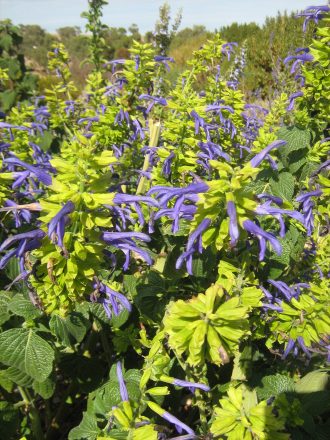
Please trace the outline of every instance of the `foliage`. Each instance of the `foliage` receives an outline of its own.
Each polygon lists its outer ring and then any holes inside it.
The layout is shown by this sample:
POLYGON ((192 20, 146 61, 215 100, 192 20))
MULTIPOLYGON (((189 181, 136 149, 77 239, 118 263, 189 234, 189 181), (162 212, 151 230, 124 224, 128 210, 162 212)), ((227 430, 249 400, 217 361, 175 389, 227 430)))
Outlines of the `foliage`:
MULTIPOLYGON (((290 439, 329 438, 329 399, 328 372, 330 323, 329 306, 329 200, 328 77, 329 7, 305 11, 305 25, 316 20, 317 29, 309 47, 287 55, 284 63, 292 75, 284 85, 277 81, 275 97, 269 110, 248 101, 243 93, 245 50, 235 59, 237 46, 218 35, 207 35, 204 45, 196 50, 173 84, 166 72, 173 63, 167 52, 158 53, 154 44, 138 41, 127 44, 128 57, 105 62, 104 51, 107 31, 101 21, 103 1, 90 1, 90 11, 85 14, 91 34, 89 49, 93 67, 87 75, 83 92, 79 93, 73 79, 70 55, 64 44, 79 36, 78 30, 62 29, 48 54, 49 85, 43 95, 14 107, 1 123, 0 160, 0 289, 0 438, 92 440, 101 439, 290 439)), ((7 69, 1 69, 0 80, 8 81, 7 69)), ((164 19, 169 25, 169 10, 164 8, 164 19)), ((244 26, 244 41, 249 30, 244 26)))
POLYGON ((3 73, 0 82, 0 108, 3 112, 7 112, 19 101, 23 101, 32 96, 36 85, 37 77, 29 72, 26 67, 24 57, 20 50, 20 45, 22 38, 19 28, 13 25, 10 20, 5 20, 0 22, 0 69, 3 73))

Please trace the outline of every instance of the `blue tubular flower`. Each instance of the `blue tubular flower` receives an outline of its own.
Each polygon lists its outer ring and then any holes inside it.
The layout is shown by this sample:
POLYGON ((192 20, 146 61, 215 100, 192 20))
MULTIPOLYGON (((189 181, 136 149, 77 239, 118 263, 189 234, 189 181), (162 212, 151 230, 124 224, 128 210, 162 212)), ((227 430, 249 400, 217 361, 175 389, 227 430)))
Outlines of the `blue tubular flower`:
POLYGON ((234 42, 229 42, 222 45, 222 54, 226 55, 228 60, 229 62, 230 60, 231 54, 234 53, 234 48, 238 46, 238 43, 234 42))
POLYGON ((175 157, 175 153, 173 152, 171 152, 169 156, 164 160, 162 169, 163 175, 168 178, 171 172, 171 166, 172 162, 175 157))
POLYGON ((303 54, 293 55, 289 56, 284 59, 284 64, 286 64, 291 61, 294 60, 290 72, 292 74, 296 72, 297 68, 300 64, 304 64, 306 62, 310 62, 314 60, 314 58, 311 54, 307 53, 301 53, 303 54))
POLYGON ((5 158, 4 163, 16 166, 19 166, 29 171, 34 175, 36 179, 43 183, 43 184, 47 186, 52 184, 52 179, 50 175, 44 171, 36 167, 24 162, 17 158, 13 157, 9 158, 5 158))
POLYGON ((326 13, 330 12, 330 9, 328 5, 322 5, 320 6, 311 6, 307 8, 302 12, 298 14, 297 13, 297 17, 305 17, 305 19, 303 25, 303 31, 306 32, 308 23, 313 20, 315 24, 318 24, 319 20, 323 18, 324 17, 326 13))
POLYGON ((133 240, 133 238, 146 242, 150 242, 151 240, 149 236, 145 234, 137 232, 104 232, 102 235, 102 239, 107 243, 114 247, 119 249, 123 251, 126 257, 126 259, 123 269, 127 270, 129 265, 130 259, 130 252, 134 252, 141 256, 147 264, 151 265, 153 262, 147 251, 144 250, 137 246, 137 245, 133 240))
POLYGON ((238 240, 239 236, 239 232, 237 220, 237 216, 235 203, 233 201, 229 201, 228 200, 226 209, 230 220, 229 227, 229 232, 231 240, 231 246, 235 246, 238 240))
POLYGON ((168 62, 174 63, 174 59, 171 57, 158 55, 154 57, 155 62, 160 63, 164 65, 167 71, 170 71, 170 68, 168 62))
POLYGON ((299 291, 302 289, 308 288, 311 286, 307 283, 299 283, 295 284, 291 287, 282 281, 276 281, 268 278, 268 282, 276 288, 278 292, 280 292, 285 298, 289 303, 293 298, 298 298, 301 292, 299 291))
POLYGON ((118 316, 123 309, 125 309, 129 312, 131 312, 132 308, 131 304, 126 297, 122 294, 112 289, 108 286, 96 280, 93 284, 94 292, 90 296, 90 300, 93 302, 98 302, 102 304, 107 316, 111 319, 113 315, 118 316), (104 294, 100 297, 99 294, 104 294))
POLYGON ((208 385, 200 383, 196 383, 182 380, 178 379, 173 379, 172 384, 177 386, 189 388, 192 393, 195 389, 200 389, 206 392, 208 392, 210 391, 210 387, 208 385))
POLYGON ((188 433, 188 434, 195 435, 194 431, 189 427, 174 416, 169 413, 161 408, 159 405, 153 402, 149 401, 147 404, 151 410, 169 422, 174 425, 179 433, 180 434, 184 431, 188 433))
POLYGON ((285 236, 285 225, 282 215, 286 215, 297 220, 303 224, 304 224, 304 216, 300 213, 297 211, 281 209, 281 208, 270 206, 271 200, 269 200, 269 201, 257 207, 254 212, 258 215, 270 215, 278 219, 280 223, 281 228, 280 229, 280 236, 283 237, 285 236))
POLYGON ((297 92, 292 94, 291 94, 289 98, 289 104, 287 108, 288 111, 292 111, 294 107, 294 105, 295 99, 296 99, 303 96, 303 92, 297 92))
POLYGON ((117 114, 114 122, 119 125, 122 125, 124 121, 125 122, 126 122, 129 127, 130 123, 130 117, 128 113, 128 112, 121 108, 117 114))
POLYGON ((167 106, 167 102, 165 98, 159 97, 155 97, 147 94, 143 94, 139 96, 140 101, 141 100, 145 100, 150 101, 150 102, 147 108, 146 113, 147 114, 149 113, 155 104, 159 104, 163 106, 167 106))
POLYGON ((296 198, 296 201, 302 203, 304 219, 304 224, 306 228, 308 237, 312 234, 314 227, 314 222, 313 209, 315 205, 314 200, 313 202, 312 197, 318 197, 322 195, 323 194, 322 190, 316 190, 302 194, 296 198))
MULTIPOLYGON (((31 219, 31 214, 29 210, 25 209, 21 209, 17 210, 13 209, 12 211, 14 215, 15 221, 15 225, 16 227, 20 227, 22 223, 22 219, 23 220, 28 223, 30 223, 31 219)), ((10 207, 14 207, 18 206, 16 203, 10 200, 6 200, 4 205, 10 207)))
POLYGON ((269 200, 275 203, 279 206, 281 206, 283 203, 283 199, 279 197, 264 193, 263 193, 256 196, 260 199, 264 199, 269 200))
POLYGON ((131 204, 139 202, 145 203, 151 206, 155 207, 159 207, 159 205, 157 201, 151 197, 145 196, 132 195, 123 193, 117 193, 114 197, 114 203, 119 204, 131 204))
POLYGON ((164 411, 161 415, 162 419, 163 418, 172 424, 174 424, 179 434, 180 434, 184 431, 188 433, 188 434, 195 435, 194 431, 189 427, 171 414, 166 411, 164 411))
POLYGON ((209 189, 208 185, 202 181, 198 183, 193 183, 184 188, 178 188, 166 186, 155 186, 148 191, 148 195, 152 194, 157 193, 156 197, 159 201, 159 205, 164 208, 167 207, 167 203, 173 198, 178 197, 183 195, 189 200, 193 199, 195 202, 195 196, 200 193, 205 192, 209 189))
POLYGON ((0 247, 0 252, 7 249, 9 247, 14 243, 18 241, 19 242, 18 247, 7 252, 5 256, 1 258, 0 263, 0 269, 3 269, 12 257, 19 257, 19 264, 21 272, 25 271, 24 270, 24 256, 26 252, 39 248, 41 244, 41 240, 46 234, 41 230, 37 229, 32 231, 15 235, 8 238, 4 241, 0 247))
POLYGON ((257 168, 260 164, 266 157, 274 148, 278 148, 286 144, 287 142, 283 140, 278 140, 271 143, 271 144, 266 147, 253 158, 251 159, 250 163, 253 168, 257 168))
POLYGON ((190 116, 194 119, 195 123, 195 134, 198 134, 200 130, 200 128, 204 128, 205 124, 205 122, 203 118, 199 116, 195 110, 192 110, 190 114, 190 116))
POLYGON ((248 232, 253 235, 254 235, 258 238, 260 246, 259 261, 263 261, 265 256, 266 248, 266 242, 269 241, 271 245, 277 254, 281 255, 282 251, 282 247, 278 240, 272 234, 268 233, 258 226, 251 220, 245 220, 243 224, 243 228, 248 232))
POLYGON ((129 400, 128 392, 126 386, 123 376, 122 370, 122 366, 120 361, 118 361, 116 367, 117 378, 119 383, 120 393, 122 401, 124 402, 129 400))
POLYGON ((192 258, 193 254, 197 251, 201 254, 203 249, 202 242, 202 235, 205 230, 210 226, 211 220, 205 217, 199 225, 190 235, 187 242, 186 251, 181 254, 178 259, 176 263, 176 269, 180 269, 184 261, 186 261, 187 272, 191 275, 193 275, 192 268, 192 258))
POLYGON ((67 219, 67 215, 73 212, 75 208, 75 206, 72 201, 68 201, 55 216, 49 223, 48 228, 48 235, 53 243, 57 242, 58 246, 63 247, 63 241, 65 230, 65 223, 67 219))
POLYGON ((15 235, 9 237, 1 244, 0 248, 0 252, 6 249, 11 246, 15 242, 27 239, 27 240, 32 239, 39 239, 44 238, 45 234, 42 230, 38 229, 15 235))
POLYGON ((298 354, 299 348, 303 350, 303 351, 307 356, 309 359, 311 356, 311 354, 305 345, 304 342, 303 338, 300 336, 295 340, 291 338, 289 339, 282 357, 283 361, 287 357, 290 352, 293 351, 293 355, 296 357, 298 354))

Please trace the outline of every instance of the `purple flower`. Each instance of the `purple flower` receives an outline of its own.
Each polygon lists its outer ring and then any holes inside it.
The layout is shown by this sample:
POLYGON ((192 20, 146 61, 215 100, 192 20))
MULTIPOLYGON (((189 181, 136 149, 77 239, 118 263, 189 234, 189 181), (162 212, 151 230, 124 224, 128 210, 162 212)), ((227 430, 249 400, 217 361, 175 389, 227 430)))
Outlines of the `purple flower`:
POLYGON ((191 275, 193 275, 192 266, 192 258, 193 254, 197 251, 201 254, 203 249, 202 242, 202 235, 205 230, 210 226, 211 220, 205 217, 198 226, 190 235, 187 242, 186 251, 181 254, 178 259, 176 263, 176 269, 180 269, 184 261, 186 261, 187 272, 191 275))
POLYGON ((312 197, 318 197, 322 195, 323 194, 322 190, 313 190, 315 191, 304 193, 306 194, 302 194, 295 199, 302 204, 304 220, 304 224, 306 228, 308 237, 312 234, 314 227, 314 222, 313 209, 315 205, 314 200, 313 202, 312 197))
POLYGON ((14 243, 18 241, 18 247, 7 252, 5 256, 1 258, 0 263, 0 269, 3 269, 11 258, 15 256, 19 258, 20 268, 21 272, 25 271, 24 270, 24 256, 26 252, 38 248, 41 244, 40 240, 46 235, 42 230, 38 229, 34 230, 9 237, 4 241, 0 247, 0 252, 7 249, 9 247, 14 243))
POLYGON ((195 123, 195 134, 198 134, 200 130, 201 127, 202 129, 205 125, 205 122, 203 118, 199 116, 195 110, 193 110, 190 112, 190 116, 194 119, 195 123))
POLYGON ((133 238, 146 242, 151 241, 150 237, 145 234, 137 232, 104 232, 102 235, 102 239, 109 244, 114 247, 118 249, 122 250, 126 257, 125 263, 123 267, 125 271, 128 269, 130 260, 130 253, 133 252, 139 255, 144 259, 147 264, 152 265, 153 261, 149 255, 148 252, 137 246, 137 245, 133 240, 133 238))
POLYGON ((123 376, 122 370, 122 366, 120 361, 118 361, 116 367, 117 378, 119 383, 120 393, 122 401, 124 402, 129 400, 128 392, 126 386, 123 376))
POLYGON ((145 203, 151 206, 158 207, 159 207, 159 205, 157 201, 151 197, 145 196, 132 195, 123 193, 117 193, 114 198, 114 203, 119 204, 129 204, 139 202, 145 203))
POLYGON ((307 53, 301 53, 303 54, 293 55, 289 56, 284 59, 284 64, 286 64, 291 61, 294 60, 290 72, 292 75, 296 71, 298 66, 307 62, 310 62, 314 60, 314 58, 311 54, 307 53))
POLYGON ((292 111, 294 107, 294 103, 296 98, 303 96, 303 92, 298 92, 291 94, 289 98, 289 104, 287 108, 288 111, 292 111))
POLYGON ((167 104, 167 102, 165 98, 152 96, 147 94, 143 94, 139 96, 140 101, 141 100, 145 100, 150 101, 150 102, 147 108, 146 113, 147 114, 149 113, 155 104, 160 104, 158 105, 166 106, 167 104))
POLYGON ((257 168, 260 164, 265 158, 274 148, 278 148, 286 144, 287 142, 283 140, 278 140, 271 143, 271 144, 264 148, 264 149, 251 159, 250 163, 253 168, 257 168))
POLYGON ((237 220, 237 216, 235 203, 232 201, 228 201, 227 204, 227 212, 230 220, 229 227, 229 232, 231 240, 231 246, 235 246, 238 240, 239 236, 239 232, 237 220))
POLYGON ((130 120, 129 113, 123 109, 121 108, 117 114, 114 122, 119 125, 122 125, 124 121, 125 122, 126 122, 129 127, 130 123, 130 120))
POLYGON ((163 165, 162 171, 164 176, 167 177, 170 175, 171 171, 171 166, 172 162, 175 157, 175 153, 173 152, 171 152, 169 156, 164 160, 163 165))
POLYGON ((274 286, 278 291, 279 292, 285 297, 289 303, 294 296, 296 299, 297 295, 296 292, 285 283, 281 281, 277 281, 269 279, 268 278, 268 282, 274 286))
POLYGON ((168 62, 174 63, 174 59, 171 57, 158 55, 154 57, 155 62, 160 63, 161 63, 165 66, 166 70, 170 71, 170 68, 168 62))
POLYGON ((311 6, 307 8, 302 12, 298 14, 297 13, 297 17, 305 17, 305 19, 303 25, 303 31, 305 32, 307 29, 307 24, 311 21, 313 20, 317 25, 319 21, 319 20, 323 18, 330 10, 329 6, 325 5, 320 5, 322 6, 311 6))
POLYGON ((269 200, 275 203, 280 206, 284 203, 283 202, 282 198, 268 194, 264 193, 263 193, 256 196, 260 199, 266 198, 264 199, 269 200))
POLYGON ((167 203, 172 199, 183 195, 186 198, 190 200, 197 201, 196 195, 203 192, 206 192, 209 188, 207 184, 203 182, 193 183, 183 188, 178 188, 167 186, 155 186, 148 191, 148 195, 150 194, 159 193, 155 196, 159 201, 159 205, 162 207, 167 207, 167 203))
POLYGON ((53 243, 55 243, 57 237, 57 242, 58 246, 63 247, 63 241, 65 230, 65 224, 67 219, 67 215, 73 212, 75 208, 75 206, 72 201, 68 201, 54 217, 49 223, 48 228, 48 235, 53 243))
POLYGON ((195 435, 194 431, 189 427, 174 416, 166 411, 165 411, 161 414, 159 414, 159 415, 170 423, 174 425, 175 425, 176 429, 180 435, 183 431, 184 431, 188 433, 188 434, 195 435))
MULTIPOLYGON (((22 209, 18 210, 13 209, 12 211, 14 215, 15 221, 15 225, 16 227, 20 227, 22 223, 22 220, 24 220, 29 224, 31 220, 31 215, 30 211, 26 209, 22 209)), ((16 203, 10 200, 6 200, 4 204, 6 205, 4 206, 13 207, 18 206, 16 203)))
POLYGON ((94 292, 90 296, 91 301, 101 303, 109 319, 111 319, 113 315, 118 316, 123 309, 125 309, 129 312, 131 312, 132 308, 131 304, 126 297, 122 294, 112 289, 108 286, 96 280, 93 284, 94 292), (103 294, 102 296, 98 296, 98 294, 103 294))
POLYGON ((5 163, 10 165, 19 166, 31 172, 35 177, 38 180, 47 186, 52 184, 52 179, 50 175, 41 169, 24 162, 17 158, 13 157, 4 160, 5 163))
POLYGON ((297 220, 303 224, 304 224, 304 216, 300 213, 296 211, 291 210, 287 210, 276 207, 270 206, 271 200, 270 200, 268 201, 262 205, 260 205, 255 209, 255 213, 258 215, 271 215, 279 220, 281 228, 280 229, 280 236, 284 238, 285 232, 285 224, 283 219, 283 215, 286 215, 297 220))
POLYGON ((299 348, 303 350, 303 351, 307 356, 309 359, 311 356, 311 354, 305 345, 304 342, 303 338, 299 335, 296 340, 289 338, 289 339, 282 357, 282 359, 285 359, 292 350, 295 357, 299 354, 298 353, 299 348))
POLYGON ((260 246, 259 261, 263 261, 265 256, 266 248, 266 242, 269 241, 271 245, 277 254, 281 255, 282 251, 282 247, 278 240, 272 234, 268 233, 258 226, 251 220, 245 220, 243 224, 244 229, 251 234, 256 236, 258 238, 260 246))
POLYGON ((190 388, 189 389, 193 392, 196 389, 200 389, 206 392, 208 392, 210 391, 210 387, 208 385, 200 383, 196 383, 182 380, 178 379, 174 379, 172 382, 172 384, 177 386, 190 388))
POLYGON ((238 46, 239 45, 235 42, 229 42, 222 45, 222 54, 227 55, 228 62, 230 59, 231 55, 234 51, 234 48, 238 46))

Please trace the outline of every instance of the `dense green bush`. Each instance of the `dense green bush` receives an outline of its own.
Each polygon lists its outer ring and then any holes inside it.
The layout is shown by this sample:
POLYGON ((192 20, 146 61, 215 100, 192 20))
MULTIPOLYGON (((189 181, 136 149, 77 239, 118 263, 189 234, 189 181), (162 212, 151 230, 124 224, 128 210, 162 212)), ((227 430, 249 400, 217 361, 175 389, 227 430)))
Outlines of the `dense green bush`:
POLYGON ((248 101, 240 87, 242 78, 237 61, 228 81, 220 69, 235 56, 236 45, 226 43, 218 33, 208 40, 192 57, 173 85, 166 73, 174 61, 167 54, 159 55, 151 44, 134 41, 129 49, 130 58, 104 62, 104 28, 100 20, 103 1, 90 0, 90 9, 86 15, 93 37, 89 41, 91 67, 83 93, 79 93, 71 75, 69 55, 61 41, 54 44, 48 55, 48 69, 53 79, 44 95, 13 108, 1 125, 0 155, 0 289, 0 437, 5 439, 138 440, 242 439, 246 440, 325 439, 330 435, 328 375, 330 321, 329 308, 329 114, 329 7, 306 10, 305 20, 318 23, 313 42, 283 60, 293 78, 289 85, 279 89, 270 110, 248 101))

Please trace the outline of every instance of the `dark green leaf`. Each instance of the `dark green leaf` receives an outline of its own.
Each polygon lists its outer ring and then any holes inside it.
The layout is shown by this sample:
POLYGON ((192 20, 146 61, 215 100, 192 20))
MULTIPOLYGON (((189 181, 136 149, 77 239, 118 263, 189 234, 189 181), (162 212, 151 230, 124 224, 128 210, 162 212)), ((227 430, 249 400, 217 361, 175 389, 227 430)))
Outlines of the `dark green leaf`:
POLYGON ((26 320, 31 320, 35 318, 39 317, 43 314, 42 313, 39 309, 32 304, 30 300, 25 298, 24 296, 20 294, 16 294, 12 299, 8 305, 8 310, 9 310, 14 314, 20 316, 21 316, 26 320))
POLYGON ((6 365, 15 367, 37 380, 44 380, 51 374, 54 358, 54 352, 50 345, 43 339, 39 336, 31 329, 20 328, 16 328, 5 331, 0 336, 0 362, 6 365))
POLYGON ((80 424, 76 427, 71 430, 68 437, 69 440, 95 440, 99 434, 99 430, 97 425, 97 421, 94 415, 87 412, 83 412, 83 418, 80 424))
POLYGON ((264 400, 269 398, 273 396, 276 396, 284 392, 289 392, 294 390, 294 381, 289 377, 281 374, 272 375, 263 377, 262 382, 261 380, 263 386, 257 388, 258 399, 264 400))
POLYGON ((73 312, 69 314, 65 318, 58 315, 53 315, 50 321, 50 328, 53 333, 56 337, 63 345, 68 346, 72 346, 77 342, 81 342, 85 336, 86 332, 90 326, 89 320, 84 317, 81 313, 73 312))

